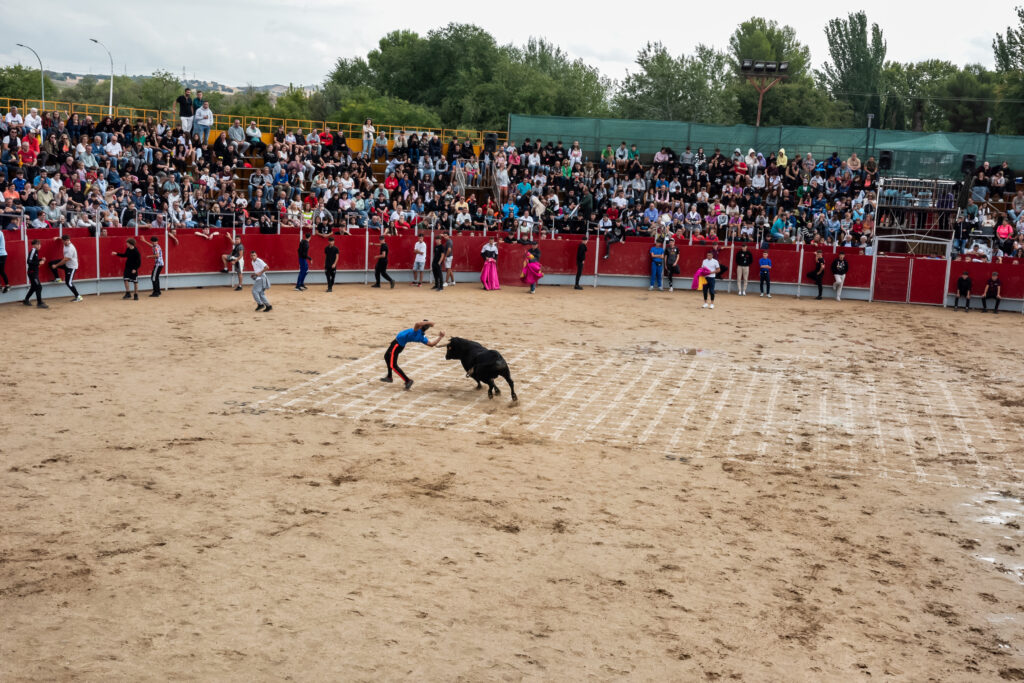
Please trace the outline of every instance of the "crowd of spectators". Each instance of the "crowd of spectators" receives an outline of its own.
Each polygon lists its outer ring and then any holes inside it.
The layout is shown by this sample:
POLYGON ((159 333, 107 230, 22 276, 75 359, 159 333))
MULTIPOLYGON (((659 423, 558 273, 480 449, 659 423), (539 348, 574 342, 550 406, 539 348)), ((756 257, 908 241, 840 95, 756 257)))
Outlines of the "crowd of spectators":
MULTIPOLYGON (((9 110, 2 120, 2 228, 72 226, 97 230, 117 226, 153 226, 173 231, 194 228, 208 237, 213 227, 248 227, 274 233, 282 226, 302 226, 321 234, 344 232, 356 224, 393 235, 426 221, 456 230, 504 230, 510 239, 531 240, 541 231, 602 232, 607 249, 629 235, 674 236, 676 244, 713 244, 723 242, 794 243, 869 247, 875 228, 878 165, 873 156, 863 161, 854 153, 817 159, 809 152, 720 150, 662 148, 652 159, 642 160, 634 144, 608 145, 593 159, 578 144, 529 139, 477 150, 467 138, 443 141, 435 134, 396 130, 391 140, 366 119, 359 150, 350 149, 346 137, 331 130, 276 129, 268 142, 254 120, 244 127, 240 118, 210 140, 214 121, 209 102, 187 90, 176 101, 180 120, 67 117, 55 112, 9 110)), ((1011 233, 993 251, 1010 254, 1024 248, 1024 193, 1018 193, 995 231, 1011 233)), ((1007 172, 986 166, 980 171, 987 193, 1006 188, 1007 172)), ((964 221, 979 220, 967 210, 964 221)))

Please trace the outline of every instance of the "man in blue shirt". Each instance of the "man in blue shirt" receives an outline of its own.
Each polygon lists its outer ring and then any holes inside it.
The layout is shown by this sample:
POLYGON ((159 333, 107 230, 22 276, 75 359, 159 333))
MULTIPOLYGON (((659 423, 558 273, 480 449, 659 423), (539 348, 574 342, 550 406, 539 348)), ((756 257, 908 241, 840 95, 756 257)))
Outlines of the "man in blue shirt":
POLYGON ((767 251, 762 251, 762 257, 759 261, 760 277, 760 296, 771 298, 770 289, 770 275, 772 267, 772 262, 767 251))
POLYGON ((440 330, 436 339, 429 341, 425 332, 436 323, 424 320, 415 324, 412 328, 406 329, 397 334, 389 346, 384 356, 387 368, 387 375, 379 380, 388 383, 393 383, 393 373, 397 374, 404 382, 404 389, 409 390, 413 384, 412 380, 401 370, 397 363, 398 356, 408 343, 417 342, 422 343, 430 347, 435 347, 444 336, 444 332, 440 330))
POLYGON ((650 249, 651 261, 650 283, 649 290, 652 291, 657 287, 660 291, 662 288, 662 279, 664 252, 660 238, 658 238, 650 249))

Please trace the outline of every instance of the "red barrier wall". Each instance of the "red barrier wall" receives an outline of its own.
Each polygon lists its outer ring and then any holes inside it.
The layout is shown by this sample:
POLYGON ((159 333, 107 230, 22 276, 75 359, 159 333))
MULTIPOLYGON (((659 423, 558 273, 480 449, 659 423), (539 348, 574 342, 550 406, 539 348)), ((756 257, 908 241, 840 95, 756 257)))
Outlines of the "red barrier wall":
POLYGON ((962 262, 954 261, 951 265, 950 276, 947 291, 954 294, 956 287, 956 281, 964 271, 968 271, 973 283, 972 294, 981 296, 984 292, 985 286, 993 271, 998 272, 1003 285, 1001 294, 1005 298, 1024 298, 1024 264, 1010 264, 962 262))
MULTIPOLYGON (((874 298, 881 301, 905 301, 909 282, 911 303, 942 304, 944 292, 953 292, 960 273, 967 269, 974 282, 974 295, 980 295, 992 271, 1000 272, 1004 298, 1024 299, 1024 263, 979 263, 954 261, 951 265, 949 282, 944 284, 946 260, 897 255, 878 257, 874 298)), ((230 252, 231 242, 222 235, 207 240, 190 231, 179 231, 179 244, 168 243, 165 235, 157 234, 167 256, 167 274, 214 273, 222 269, 221 255, 230 252)), ((79 252, 79 280, 101 278, 120 278, 124 261, 110 252, 124 250, 127 236, 134 236, 134 229, 120 228, 115 235, 99 239, 99 263, 96 259, 97 239, 88 236, 86 228, 67 231, 79 252)), ((649 273, 651 239, 636 238, 612 245, 610 259, 603 259, 605 244, 591 238, 584 266, 584 276, 593 276, 596 261, 601 275, 624 275, 646 277, 649 273)), ((254 248, 274 271, 297 271, 298 233, 266 236, 253 231, 242 238, 248 266, 254 248)), ((814 285, 806 275, 814 266, 814 250, 797 251, 777 245, 768 250, 773 262, 772 282, 814 285)), ((362 232, 352 235, 334 237, 340 252, 339 271, 361 271, 366 266, 367 242, 370 242, 368 268, 373 269, 379 237, 362 232)), ((540 240, 541 262, 546 274, 574 275, 576 270, 575 258, 579 237, 540 240)), ((478 272, 482 266, 481 246, 488 240, 480 234, 454 237, 454 269, 461 273, 478 272)), ((499 241, 498 271, 503 285, 518 285, 527 246, 499 241)), ((408 234, 386 238, 390 248, 389 268, 395 271, 412 269, 415 236, 408 234)), ((873 258, 851 249, 846 257, 850 264, 846 287, 869 288, 873 258)), ((26 281, 24 263, 28 242, 7 238, 7 271, 13 285, 23 285, 26 281)), ((680 246, 680 279, 690 278, 707 254, 706 246, 680 246)), ((62 245, 54 230, 30 230, 28 236, 40 235, 42 256, 50 262, 62 258, 62 245)), ((323 268, 326 238, 312 237, 310 251, 315 271, 323 268)), ((141 229, 137 241, 144 262, 140 273, 145 276, 151 268, 149 233, 141 229)), ((735 275, 735 248, 721 248, 718 255, 730 279, 735 275)), ((825 285, 834 282, 829 267, 837 255, 829 249, 824 254, 827 269, 825 285)), ((751 269, 755 278, 761 249, 751 249, 755 262, 751 269)), ((428 233, 423 237, 428 246, 428 269, 432 248, 428 233)), ((43 281, 52 279, 45 266, 42 271, 43 281)))

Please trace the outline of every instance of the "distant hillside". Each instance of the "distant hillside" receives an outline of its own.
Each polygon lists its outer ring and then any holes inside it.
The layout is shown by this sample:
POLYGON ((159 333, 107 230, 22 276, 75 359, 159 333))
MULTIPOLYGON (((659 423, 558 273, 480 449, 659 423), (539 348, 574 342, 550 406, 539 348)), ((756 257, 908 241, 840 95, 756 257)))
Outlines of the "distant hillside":
MULTIPOLYGON (((250 87, 254 90, 260 92, 267 92, 276 97, 286 92, 289 86, 280 84, 234 86, 222 84, 215 81, 206 81, 195 79, 185 79, 184 85, 194 90, 202 90, 208 92, 218 92, 226 94, 231 94, 243 91, 250 87)), ((98 78, 103 79, 104 74, 81 74, 66 72, 47 71, 46 73, 53 82, 59 87, 68 87, 73 86, 88 75, 98 78)), ((145 75, 132 75, 127 77, 137 81, 149 77, 145 75)), ((303 85, 303 89, 307 92, 311 92, 317 88, 312 85, 303 85)))

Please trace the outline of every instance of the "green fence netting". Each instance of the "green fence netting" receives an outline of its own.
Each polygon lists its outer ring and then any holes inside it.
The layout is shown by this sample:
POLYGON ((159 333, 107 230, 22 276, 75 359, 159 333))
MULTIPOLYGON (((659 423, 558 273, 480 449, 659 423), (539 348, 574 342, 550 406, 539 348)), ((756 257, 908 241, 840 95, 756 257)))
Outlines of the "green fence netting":
MULTIPOLYGON (((688 145, 694 150, 701 146, 710 154, 716 147, 727 153, 738 147, 744 154, 751 148, 766 153, 784 148, 790 157, 811 152, 819 161, 837 151, 843 159, 855 151, 864 158, 877 155, 882 150, 892 150, 894 163, 891 175, 924 178, 960 178, 961 159, 964 154, 975 154, 980 166, 985 148, 985 135, 980 133, 927 133, 871 129, 834 129, 788 126, 758 128, 745 125, 724 126, 668 121, 604 119, 514 115, 509 116, 509 139, 519 142, 526 138, 555 141, 561 140, 567 145, 577 140, 592 159, 609 143, 614 148, 624 141, 636 145, 641 154, 653 154, 665 145, 680 153, 688 145)), ((996 165, 1005 161, 1019 174, 1024 170, 1024 137, 990 135, 984 156, 996 165)))

